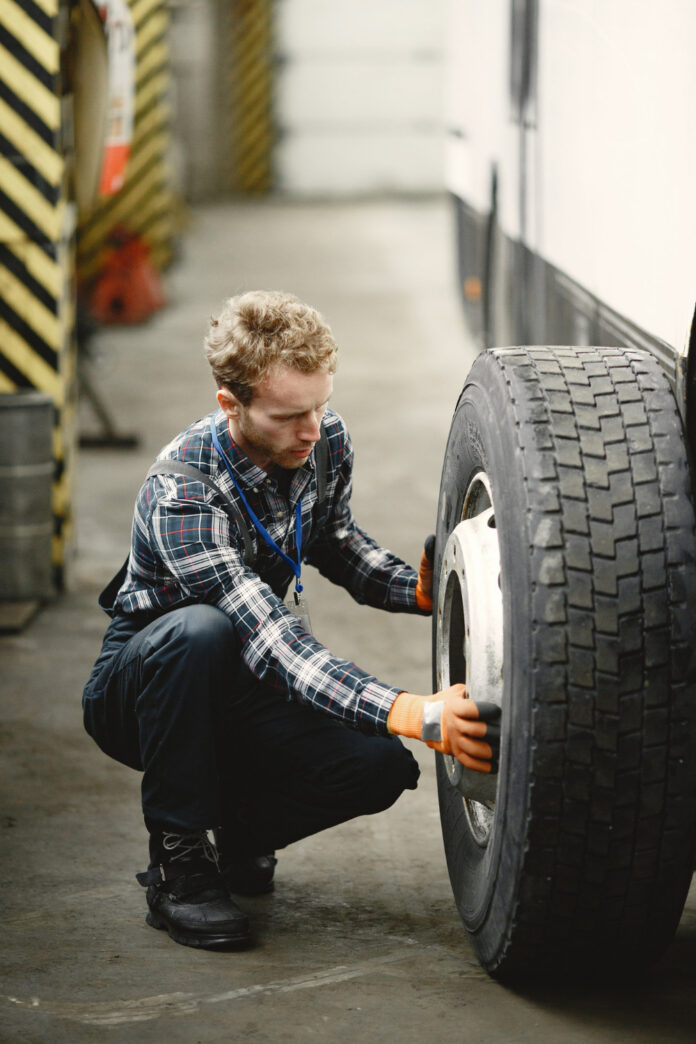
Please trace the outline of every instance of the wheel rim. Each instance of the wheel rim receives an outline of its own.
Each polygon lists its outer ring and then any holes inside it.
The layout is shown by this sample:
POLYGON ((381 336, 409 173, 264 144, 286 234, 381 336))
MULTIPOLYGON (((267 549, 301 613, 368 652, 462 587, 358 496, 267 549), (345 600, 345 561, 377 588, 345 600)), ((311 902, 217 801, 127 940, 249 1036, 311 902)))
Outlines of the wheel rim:
MULTIPOLYGON (((465 497, 460 521, 449 536, 442 558, 437 611, 436 668, 440 689, 464 681, 469 698, 502 704, 503 686, 503 611, 500 581, 500 555, 490 483, 485 472, 478 472, 471 481, 465 497)), ((481 846, 487 844, 492 829, 498 777, 469 771, 451 756, 444 756, 449 783, 461 793, 472 835, 481 846)))

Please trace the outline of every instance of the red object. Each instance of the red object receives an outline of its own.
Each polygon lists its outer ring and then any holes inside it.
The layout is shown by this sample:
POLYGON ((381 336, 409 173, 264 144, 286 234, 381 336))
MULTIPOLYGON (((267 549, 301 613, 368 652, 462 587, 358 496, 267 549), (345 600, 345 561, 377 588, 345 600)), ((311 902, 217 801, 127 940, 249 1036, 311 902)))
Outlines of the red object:
POLYGON ((106 145, 98 192, 100 196, 110 196, 115 194, 122 188, 124 181, 124 174, 130 152, 130 142, 106 145))
POLYGON ((160 275, 152 263, 148 246, 141 238, 122 229, 116 229, 112 234, 113 247, 109 252, 101 272, 96 281, 90 303, 90 310, 95 319, 104 324, 134 324, 141 323, 163 307, 166 302, 160 275))

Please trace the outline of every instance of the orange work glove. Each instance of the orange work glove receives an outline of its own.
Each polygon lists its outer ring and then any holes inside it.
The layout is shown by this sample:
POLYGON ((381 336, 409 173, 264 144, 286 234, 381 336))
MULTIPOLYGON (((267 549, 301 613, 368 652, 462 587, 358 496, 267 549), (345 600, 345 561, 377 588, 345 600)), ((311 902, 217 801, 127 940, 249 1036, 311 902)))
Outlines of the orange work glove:
POLYGON ((419 567, 416 589, 416 601, 419 608, 424 611, 428 612, 432 611, 433 605, 432 597, 433 581, 433 565, 435 541, 435 535, 430 535, 426 540, 419 567))
POLYGON ((464 685, 457 684, 430 697, 404 692, 398 695, 389 713, 387 724, 390 733, 421 740, 436 751, 454 756, 465 767, 484 773, 497 772, 500 746, 500 708, 494 703, 467 699, 464 685))

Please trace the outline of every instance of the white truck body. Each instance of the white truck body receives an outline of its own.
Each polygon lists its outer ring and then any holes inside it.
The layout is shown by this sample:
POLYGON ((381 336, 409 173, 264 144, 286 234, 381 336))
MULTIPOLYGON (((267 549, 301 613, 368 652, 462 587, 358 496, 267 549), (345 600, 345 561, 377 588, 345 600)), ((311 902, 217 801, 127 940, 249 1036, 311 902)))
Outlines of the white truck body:
POLYGON ((693 173, 696 167, 696 65, 692 56, 696 32, 696 4, 691 0, 665 0, 660 5, 638 0, 451 0, 448 14, 446 183, 463 208, 462 280, 475 326, 480 279, 484 306, 488 297, 488 322, 478 319, 481 335, 499 345, 534 335, 534 342, 556 340, 564 329, 566 343, 607 343, 606 324, 620 343, 625 339, 652 344, 665 363, 689 347, 696 296, 696 265, 693 259, 696 207, 693 173), (553 322, 558 287, 562 296, 575 302, 562 321, 553 322), (495 259, 486 256, 486 223, 492 221, 495 259), (509 305, 516 292, 526 298, 516 310, 509 305), (527 311, 526 331, 513 318, 527 311), (520 257, 526 258, 527 275, 520 271, 520 257), (493 198, 493 170, 498 194, 493 198))

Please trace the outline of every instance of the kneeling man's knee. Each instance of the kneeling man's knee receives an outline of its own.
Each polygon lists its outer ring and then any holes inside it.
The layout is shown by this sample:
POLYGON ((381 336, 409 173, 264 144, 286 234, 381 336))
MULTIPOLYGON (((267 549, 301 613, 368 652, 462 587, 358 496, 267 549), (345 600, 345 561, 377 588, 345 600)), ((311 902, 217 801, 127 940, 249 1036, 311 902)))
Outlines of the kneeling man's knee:
POLYGON ((420 771, 416 759, 397 737, 382 737, 379 741, 371 744, 371 751, 365 767, 364 790, 368 812, 380 812, 390 807, 406 789, 416 789, 420 771))
POLYGON ((196 604, 176 610, 162 618, 163 625, 168 627, 168 644, 179 646, 197 654, 215 657, 221 654, 228 655, 236 651, 239 644, 233 622, 225 613, 213 606, 202 604, 196 604))

